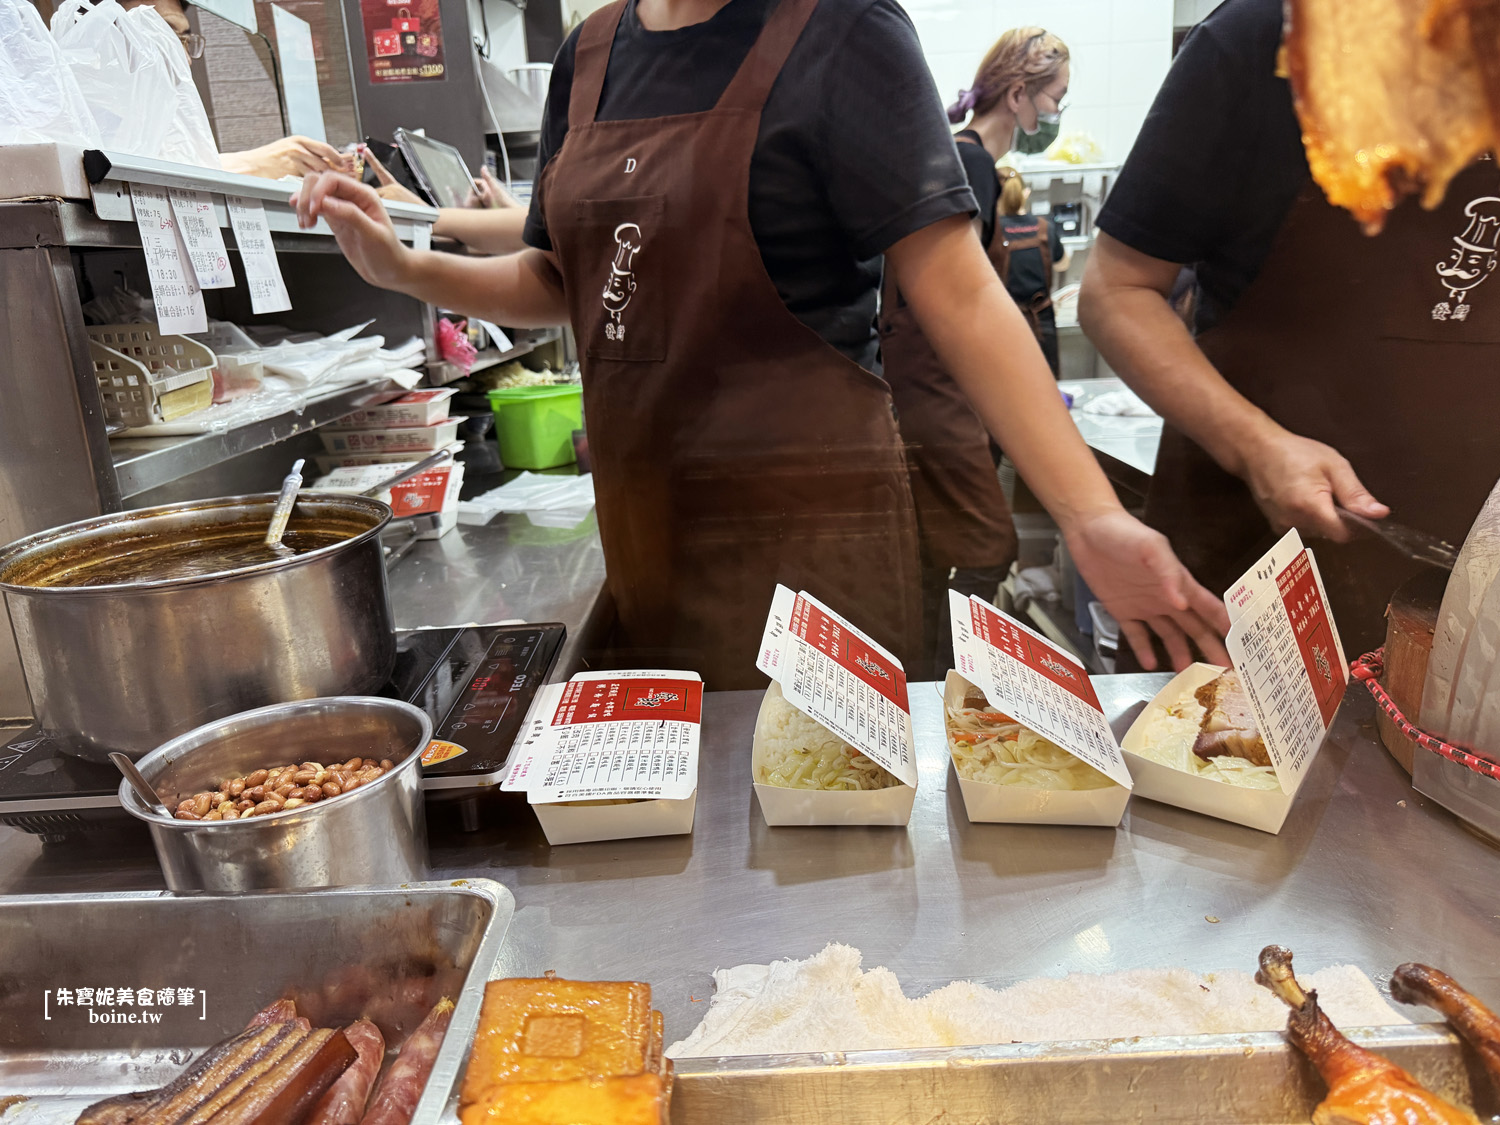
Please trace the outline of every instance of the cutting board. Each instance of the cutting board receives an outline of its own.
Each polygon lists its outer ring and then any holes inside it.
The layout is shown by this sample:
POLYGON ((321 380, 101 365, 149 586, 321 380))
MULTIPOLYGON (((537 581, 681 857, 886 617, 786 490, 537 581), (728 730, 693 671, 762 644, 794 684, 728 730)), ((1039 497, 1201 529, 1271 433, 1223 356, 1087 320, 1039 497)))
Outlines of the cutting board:
MULTIPOLYGON (((1410 721, 1415 721, 1420 712, 1432 644, 1448 573, 1434 569, 1425 569, 1398 589, 1388 608, 1382 686, 1410 721)), ((1415 744, 1405 737, 1383 710, 1376 708, 1376 722, 1381 742, 1408 774, 1412 773, 1415 744)))

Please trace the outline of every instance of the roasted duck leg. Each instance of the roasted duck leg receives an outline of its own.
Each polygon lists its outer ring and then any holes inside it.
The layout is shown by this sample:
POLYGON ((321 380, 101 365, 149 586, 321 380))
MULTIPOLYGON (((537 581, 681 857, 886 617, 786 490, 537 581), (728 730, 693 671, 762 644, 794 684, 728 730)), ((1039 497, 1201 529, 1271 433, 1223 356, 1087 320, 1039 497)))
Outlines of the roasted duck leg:
POLYGON ((1500 1094, 1500 1017, 1463 989, 1451 978, 1440 971, 1418 963, 1406 963, 1396 969, 1391 980, 1391 994, 1398 1002, 1411 1005, 1426 1005, 1439 1011, 1447 1020, 1476 1050, 1496 1091, 1500 1094))
POLYGON ((1315 992, 1305 992, 1293 976, 1291 952, 1280 946, 1268 946, 1260 953, 1257 981, 1272 991, 1291 1008, 1287 1029, 1288 1039, 1312 1061, 1329 1087, 1328 1095, 1313 1113, 1313 1125, 1479 1125, 1476 1117, 1421 1088, 1405 1070, 1346 1039, 1319 1008, 1315 992))

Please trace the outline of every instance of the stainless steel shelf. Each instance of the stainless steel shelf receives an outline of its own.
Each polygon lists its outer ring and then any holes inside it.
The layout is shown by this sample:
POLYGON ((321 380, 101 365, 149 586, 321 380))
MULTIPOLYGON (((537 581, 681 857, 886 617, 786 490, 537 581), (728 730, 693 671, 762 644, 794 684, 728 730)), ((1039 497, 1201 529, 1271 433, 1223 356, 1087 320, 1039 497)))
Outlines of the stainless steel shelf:
POLYGON ((128 499, 243 454, 275 443, 334 420, 352 412, 399 397, 404 391, 396 383, 383 378, 343 387, 306 405, 301 412, 290 411, 225 432, 172 437, 112 439, 110 443, 113 463, 122 496, 128 499))
POLYGON ((513 348, 503 351, 488 349, 480 352, 470 370, 470 374, 525 356, 538 348, 561 338, 562 333, 560 328, 548 328, 533 331, 516 339, 513 348))

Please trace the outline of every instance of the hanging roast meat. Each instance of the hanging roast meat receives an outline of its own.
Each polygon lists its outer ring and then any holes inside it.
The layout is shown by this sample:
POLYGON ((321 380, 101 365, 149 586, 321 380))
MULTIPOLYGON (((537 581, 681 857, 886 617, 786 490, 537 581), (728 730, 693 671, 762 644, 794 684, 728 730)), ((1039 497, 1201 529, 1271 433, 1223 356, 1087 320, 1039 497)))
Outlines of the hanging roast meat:
POLYGON ((1293 975, 1291 951, 1275 945, 1262 949, 1256 979, 1291 1008, 1287 1028, 1288 1039, 1312 1061, 1330 1090, 1313 1115, 1313 1125, 1478 1125, 1477 1117, 1422 1088, 1404 1069, 1348 1040, 1319 1008, 1315 992, 1303 990, 1293 975))
POLYGON ((1311 171, 1330 202, 1348 209, 1371 234, 1380 231, 1386 215, 1406 194, 1420 194, 1425 207, 1439 204, 1451 179, 1479 156, 1494 149, 1500 132, 1500 0, 1289 0, 1281 66, 1290 80, 1311 171))

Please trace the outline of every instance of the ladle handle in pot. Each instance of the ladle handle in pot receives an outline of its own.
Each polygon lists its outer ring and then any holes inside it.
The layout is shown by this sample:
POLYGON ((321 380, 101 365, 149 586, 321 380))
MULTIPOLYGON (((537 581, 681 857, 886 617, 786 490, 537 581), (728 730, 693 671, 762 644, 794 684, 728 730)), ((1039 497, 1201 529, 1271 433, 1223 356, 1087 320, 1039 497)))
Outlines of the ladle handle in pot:
POLYGON ((376 498, 383 492, 394 487, 402 482, 439 465, 451 456, 451 451, 443 449, 402 470, 398 474, 387 479, 364 491, 361 495, 370 498, 376 498))

